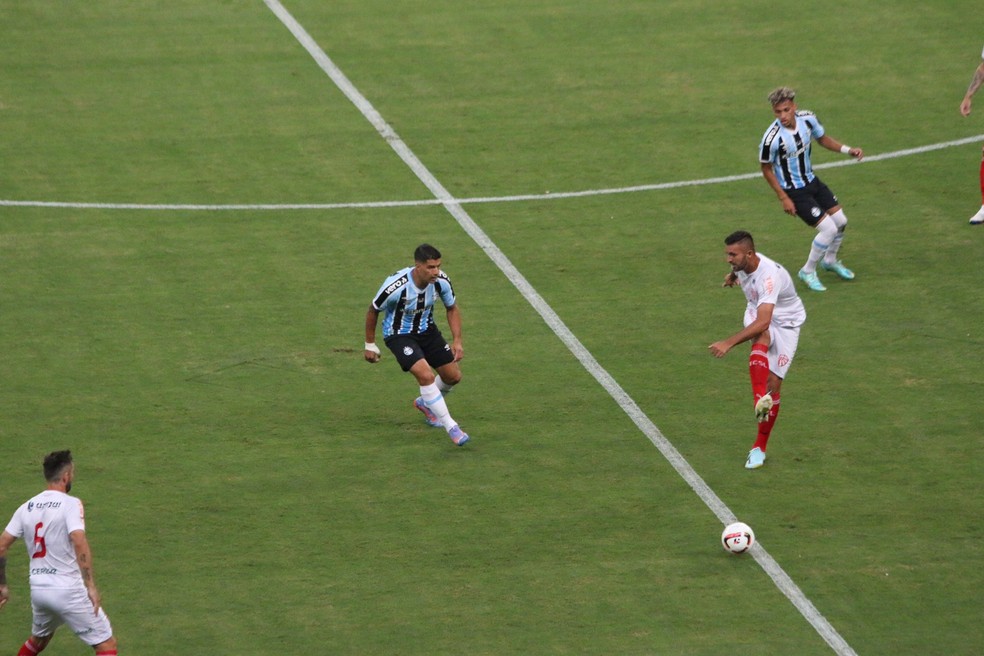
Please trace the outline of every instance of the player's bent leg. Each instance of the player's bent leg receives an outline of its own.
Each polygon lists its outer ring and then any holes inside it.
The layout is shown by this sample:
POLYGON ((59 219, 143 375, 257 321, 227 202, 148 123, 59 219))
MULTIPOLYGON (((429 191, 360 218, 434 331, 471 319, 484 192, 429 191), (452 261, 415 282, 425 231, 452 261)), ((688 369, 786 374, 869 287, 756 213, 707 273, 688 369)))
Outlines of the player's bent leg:
POLYGON ((459 366, 457 362, 452 362, 447 364, 437 367, 437 384, 446 392, 462 381, 462 374, 459 366))
POLYGON ((408 370, 415 378, 419 386, 433 385, 435 381, 435 374, 426 360, 422 358, 414 363, 408 370))
POLYGON ((811 290, 821 292, 826 290, 825 286, 820 282, 816 274, 817 265, 828 249, 838 233, 836 224, 825 213, 814 226, 817 233, 811 245, 811 249, 807 261, 797 275, 811 290))
POLYGON ((53 634, 45 636, 32 635, 22 646, 16 656, 33 656, 45 649, 52 638, 53 634))
POLYGON ((837 229, 837 233, 833 238, 823 258, 821 265, 824 270, 831 271, 844 280, 851 280, 855 277, 854 273, 843 264, 838 258, 839 249, 844 238, 846 228, 848 220, 841 207, 838 205, 831 209, 829 213, 829 217, 834 223, 837 229))
POLYGON ((984 148, 982 148, 982 158, 980 168, 980 184, 982 199, 982 207, 970 218, 969 223, 972 225, 979 225, 984 224, 984 148))
POLYGON ((117 642, 115 637, 110 637, 108 640, 93 646, 96 656, 117 656, 118 652, 117 642))

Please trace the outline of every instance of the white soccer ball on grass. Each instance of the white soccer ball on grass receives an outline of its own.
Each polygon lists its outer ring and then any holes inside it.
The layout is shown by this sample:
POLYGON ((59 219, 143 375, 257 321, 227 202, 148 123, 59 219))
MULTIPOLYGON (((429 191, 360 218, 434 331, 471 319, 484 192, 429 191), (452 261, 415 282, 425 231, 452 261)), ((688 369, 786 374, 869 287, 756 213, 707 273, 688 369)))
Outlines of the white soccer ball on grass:
POLYGON ((744 553, 755 543, 755 536, 751 527, 744 523, 740 522, 736 522, 726 526, 721 537, 721 542, 725 551, 735 555, 744 553))

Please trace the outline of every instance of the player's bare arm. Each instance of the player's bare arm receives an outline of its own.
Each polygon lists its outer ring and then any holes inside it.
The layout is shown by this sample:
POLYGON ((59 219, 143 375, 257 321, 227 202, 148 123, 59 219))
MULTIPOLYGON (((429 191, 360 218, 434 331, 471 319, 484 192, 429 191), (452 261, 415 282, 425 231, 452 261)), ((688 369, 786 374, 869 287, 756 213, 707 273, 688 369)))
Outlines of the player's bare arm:
POLYGON ((960 111, 963 116, 967 116, 971 113, 972 105, 972 98, 984 81, 984 61, 976 69, 965 95, 960 106, 960 111))
POLYGON ((784 212, 791 215, 795 215, 795 205, 783 189, 775 175, 770 163, 760 163, 763 176, 766 181, 776 194, 783 207, 784 212))
POLYGON ((372 305, 370 305, 365 318, 365 342, 366 348, 364 351, 364 357, 367 362, 374 363, 380 361, 380 352, 377 346, 375 346, 375 336, 379 313, 372 305), (376 348, 369 348, 370 345, 376 348))
POLYGON ((7 584, 6 571, 6 564, 7 560, 6 555, 9 549, 10 545, 14 542, 16 538, 4 530, 0 536, 0 610, 6 604, 9 598, 9 589, 7 584))
POLYGON ((831 151, 844 153, 860 161, 863 159, 863 151, 859 148, 848 147, 834 139, 828 135, 825 135, 817 139, 817 143, 831 151))
POLYGON ((774 304, 763 303, 758 306, 756 319, 741 331, 726 339, 711 344, 708 348, 714 357, 722 358, 735 346, 744 342, 755 339, 767 332, 774 310, 774 304))
POLYGON ((75 552, 77 562, 82 580, 87 590, 88 595, 93 605, 94 614, 98 614, 101 603, 100 596, 94 580, 91 551, 84 531, 77 530, 71 532, 69 536, 75 552))
POLYGON ((461 315, 457 303, 447 309, 447 319, 452 337, 452 342, 451 346, 455 362, 460 361, 463 357, 462 326, 461 315))

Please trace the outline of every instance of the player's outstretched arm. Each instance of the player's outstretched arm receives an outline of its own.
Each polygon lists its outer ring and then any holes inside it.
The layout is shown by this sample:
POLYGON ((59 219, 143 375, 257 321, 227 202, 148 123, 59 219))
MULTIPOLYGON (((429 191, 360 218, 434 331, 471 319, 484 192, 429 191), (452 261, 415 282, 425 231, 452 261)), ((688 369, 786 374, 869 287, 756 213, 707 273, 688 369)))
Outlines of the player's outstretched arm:
POLYGON ((863 149, 847 146, 827 135, 825 135, 817 140, 818 143, 829 150, 846 154, 860 161, 863 157, 863 149))

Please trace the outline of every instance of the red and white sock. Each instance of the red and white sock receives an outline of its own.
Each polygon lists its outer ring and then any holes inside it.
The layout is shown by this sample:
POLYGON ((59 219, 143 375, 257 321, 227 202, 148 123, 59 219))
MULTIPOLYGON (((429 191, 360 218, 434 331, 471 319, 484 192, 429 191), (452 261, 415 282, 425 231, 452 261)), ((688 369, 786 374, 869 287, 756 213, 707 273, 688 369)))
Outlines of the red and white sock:
POLYGON ((767 354, 768 349, 766 345, 760 344, 754 344, 749 357, 749 371, 753 394, 753 403, 757 403, 759 399, 769 391, 767 387, 769 372, 769 364, 767 354))
POLYGON ((778 393, 773 393, 773 405, 769 413, 767 420, 758 424, 758 433, 753 448, 759 448, 765 453, 767 444, 772 430, 775 424, 780 407, 780 397, 778 393))
POLYGON ((34 656, 43 650, 39 648, 34 644, 33 640, 29 639, 22 645, 16 656, 34 656))

